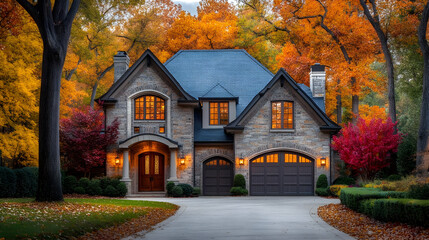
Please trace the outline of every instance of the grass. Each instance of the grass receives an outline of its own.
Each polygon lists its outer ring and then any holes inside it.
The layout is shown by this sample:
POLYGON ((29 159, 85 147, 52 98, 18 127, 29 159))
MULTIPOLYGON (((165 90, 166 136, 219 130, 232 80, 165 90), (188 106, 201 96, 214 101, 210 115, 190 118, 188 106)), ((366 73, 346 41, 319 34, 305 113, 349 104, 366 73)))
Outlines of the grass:
POLYGON ((32 199, 0 199, 0 238, 10 239, 23 238, 37 239, 41 238, 46 239, 54 239, 79 236, 92 231, 120 224, 132 219, 144 216, 148 211, 156 208, 167 209, 176 209, 175 205, 167 203, 146 201, 138 201, 114 199, 66 199, 61 203, 37 203, 32 199))

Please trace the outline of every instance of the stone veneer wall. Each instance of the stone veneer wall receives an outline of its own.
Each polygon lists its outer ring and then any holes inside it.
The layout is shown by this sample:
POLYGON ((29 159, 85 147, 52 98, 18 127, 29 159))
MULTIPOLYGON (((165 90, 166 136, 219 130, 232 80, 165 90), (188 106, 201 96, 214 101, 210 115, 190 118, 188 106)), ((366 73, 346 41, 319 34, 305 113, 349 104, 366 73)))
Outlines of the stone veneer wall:
MULTIPOLYGON (((127 136, 128 114, 133 114, 134 104, 134 100, 131 101, 132 103, 130 111, 127 111, 127 105, 128 97, 145 90, 153 90, 167 96, 171 99, 171 104, 166 111, 165 132, 171 131, 171 139, 178 142, 181 146, 177 157, 184 156, 186 160, 185 166, 181 166, 177 159, 177 175, 179 182, 192 183, 192 177, 193 136, 193 119, 194 109, 190 107, 186 107, 178 106, 178 99, 182 96, 163 74, 157 70, 155 64, 152 64, 148 67, 145 60, 141 65, 141 69, 135 71, 125 85, 125 83, 114 93, 112 97, 117 99, 117 103, 113 106, 106 108, 106 116, 107 124, 111 124, 116 117, 119 122, 119 133, 118 142, 125 140, 133 135, 133 131, 131 131, 131 136, 127 136), (171 129, 168 129, 167 120, 167 114, 171 114, 171 129)), ((122 175, 122 164, 118 168, 114 164, 114 159, 116 155, 117 148, 113 148, 109 151, 106 169, 108 176, 118 175, 122 175)), ((140 129, 156 129, 159 125, 159 121, 148 121, 144 124, 148 127, 140 129)), ((134 164, 130 164, 130 174, 136 171, 137 166, 134 164)), ((134 116, 131 116, 131 126, 134 127, 134 116)), ((142 126, 143 121, 139 121, 139 126, 142 126)), ((122 160, 122 154, 120 150, 119 156, 122 160)), ((165 172, 169 174, 169 167, 165 172)))
POLYGON ((242 173, 246 179, 246 185, 249 186, 249 160, 265 152, 277 150, 288 150, 303 153, 316 159, 314 180, 315 182, 320 174, 326 174, 329 179, 330 174, 329 167, 330 163, 329 159, 330 155, 330 134, 322 133, 319 128, 319 123, 314 120, 317 119, 312 112, 305 107, 306 104, 292 89, 286 82, 284 87, 280 87, 278 81, 275 86, 269 91, 264 96, 253 109, 245 124, 244 132, 235 134, 235 153, 237 158, 243 157, 245 160, 245 166, 236 165, 235 174, 242 173), (295 131, 291 132, 275 132, 271 130, 271 101, 286 100, 294 102, 294 117, 295 131), (319 158, 324 157, 328 160, 325 167, 319 166, 319 158))
POLYGON ((216 146, 216 145, 212 146, 204 145, 199 146, 195 146, 195 187, 199 187, 202 188, 203 184, 203 178, 202 174, 203 170, 203 162, 211 158, 216 157, 221 157, 225 158, 229 160, 234 164, 235 164, 234 153, 234 148, 232 144, 230 145, 220 145, 216 146))

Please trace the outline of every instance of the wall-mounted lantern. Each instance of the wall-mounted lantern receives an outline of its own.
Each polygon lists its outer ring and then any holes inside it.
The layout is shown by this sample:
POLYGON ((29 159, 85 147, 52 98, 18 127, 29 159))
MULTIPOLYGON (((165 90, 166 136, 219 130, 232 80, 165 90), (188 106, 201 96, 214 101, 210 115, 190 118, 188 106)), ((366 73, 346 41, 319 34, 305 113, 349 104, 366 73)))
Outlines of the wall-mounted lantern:
POLYGON ((320 158, 320 165, 322 166, 326 166, 326 158, 322 157, 324 158, 320 158))
POLYGON ((239 165, 244 165, 244 158, 239 158, 239 165))
POLYGON ((185 158, 180 158, 180 165, 185 165, 185 158))
POLYGON ((118 166, 120 165, 120 161, 118 153, 115 159, 115 165, 118 166))

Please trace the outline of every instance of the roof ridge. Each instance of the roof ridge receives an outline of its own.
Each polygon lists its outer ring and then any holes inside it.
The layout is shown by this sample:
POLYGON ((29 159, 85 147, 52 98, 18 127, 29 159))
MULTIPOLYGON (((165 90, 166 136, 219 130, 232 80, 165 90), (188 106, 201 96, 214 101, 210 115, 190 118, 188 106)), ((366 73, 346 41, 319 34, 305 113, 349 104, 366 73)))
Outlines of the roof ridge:
POLYGON ((218 82, 219 83, 217 83, 205 93, 202 97, 206 96, 208 94, 214 89, 218 86, 219 86, 223 89, 230 95, 233 97, 236 97, 223 86, 218 82))

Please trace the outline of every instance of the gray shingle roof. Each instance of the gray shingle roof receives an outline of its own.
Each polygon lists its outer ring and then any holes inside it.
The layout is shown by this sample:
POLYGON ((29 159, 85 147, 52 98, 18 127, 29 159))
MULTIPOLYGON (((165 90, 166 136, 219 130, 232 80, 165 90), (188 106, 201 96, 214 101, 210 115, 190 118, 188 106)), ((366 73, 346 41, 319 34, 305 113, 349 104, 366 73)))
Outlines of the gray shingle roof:
POLYGON ((234 97, 239 97, 239 102, 237 106, 237 115, 241 113, 257 93, 273 78, 273 74, 244 50, 230 49, 225 50, 182 50, 177 53, 164 64, 168 70, 188 93, 197 99, 203 96, 219 84, 234 97))
POLYGON ((325 102, 323 97, 312 97, 312 93, 310 88, 304 84, 298 83, 298 86, 303 90, 306 95, 310 97, 323 112, 325 112, 325 102))
POLYGON ((204 98, 232 98, 237 97, 232 94, 224 87, 219 83, 215 85, 215 86, 202 96, 204 98))

